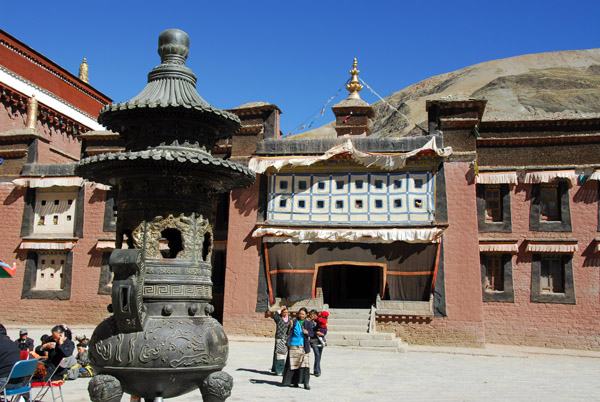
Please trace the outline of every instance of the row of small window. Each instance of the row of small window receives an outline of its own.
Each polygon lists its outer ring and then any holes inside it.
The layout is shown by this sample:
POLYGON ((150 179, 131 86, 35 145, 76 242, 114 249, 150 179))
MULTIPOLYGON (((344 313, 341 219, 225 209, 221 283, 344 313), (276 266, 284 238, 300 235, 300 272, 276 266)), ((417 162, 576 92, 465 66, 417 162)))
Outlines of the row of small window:
MULTIPOLYGON (((551 294, 565 294, 565 269, 562 258, 558 257, 542 257, 540 263, 541 263, 540 280, 540 292, 551 294)), ((486 255, 485 260, 486 274, 484 287, 487 292, 504 292, 504 268, 501 255, 486 255)))
POLYGON ((38 265, 35 285, 34 289, 39 290, 59 290, 63 288, 64 284, 63 282, 64 276, 63 272, 65 264, 66 255, 56 254, 40 254, 38 257, 38 265))
MULTIPOLYGON (((43 206, 47 206, 47 200, 44 199, 40 201, 40 204, 43 208, 43 206)), ((59 206, 61 200, 55 199, 53 203, 54 206, 59 206)), ((72 205, 74 200, 72 199, 68 199, 67 201, 67 205, 70 206, 72 205)))
MULTIPOLYGON (((289 190, 289 182, 286 180, 278 180, 279 190, 284 191, 289 190)), ((298 190, 303 191, 308 189, 308 180, 298 180, 298 190)), ((384 189, 384 181, 380 179, 376 179, 373 183, 374 188, 379 189, 384 189)), ((345 185, 348 184, 345 181, 337 180, 335 182, 335 186, 337 190, 343 190, 345 185)), ((396 190, 402 189, 403 184, 403 180, 394 180, 392 186, 396 190)), ((354 185, 356 189, 364 189, 364 180, 355 180, 354 185)), ((422 179, 414 179, 414 184, 415 188, 420 189, 422 188, 424 183, 422 179)), ((326 181, 320 181, 316 183, 319 190, 326 190, 326 181)))
MULTIPOLYGON (((398 198, 393 200, 393 204, 394 208, 402 208, 402 199, 398 198)), ((325 200, 317 200, 315 205, 317 209, 325 209, 325 200)), ((344 209, 344 200, 336 200, 334 205, 336 209, 344 209)), ((287 208, 288 199, 279 199, 279 208, 287 208)), ((375 208, 383 208, 383 200, 379 199, 375 199, 374 204, 375 208)), ((306 200, 297 200, 297 208, 306 208, 306 200)), ((424 202, 420 199, 415 199, 414 204, 415 208, 421 208, 424 202)), ((359 209, 363 208, 363 200, 355 200, 355 208, 359 209)))
MULTIPOLYGON (((46 216, 40 216, 39 215, 37 224, 38 226, 42 226, 46 225, 46 216)), ((59 225, 59 216, 55 214, 52 218, 53 225, 59 225)), ((72 220, 72 216, 70 215, 66 215, 65 217, 67 222, 73 221, 72 220)))
MULTIPOLYGON (((561 221, 560 206, 560 200, 559 196, 558 183, 550 183, 548 184, 543 184, 540 189, 540 219, 544 221, 561 221)), ((503 218, 502 198, 500 186, 486 186, 484 195, 485 199, 485 220, 488 222, 502 222, 503 218)))
POLYGON ((42 234, 68 234, 73 232, 73 226, 75 219, 77 191, 50 191, 46 189, 37 189, 36 194, 36 201, 34 205, 34 211, 35 215, 34 222, 33 233, 42 234))

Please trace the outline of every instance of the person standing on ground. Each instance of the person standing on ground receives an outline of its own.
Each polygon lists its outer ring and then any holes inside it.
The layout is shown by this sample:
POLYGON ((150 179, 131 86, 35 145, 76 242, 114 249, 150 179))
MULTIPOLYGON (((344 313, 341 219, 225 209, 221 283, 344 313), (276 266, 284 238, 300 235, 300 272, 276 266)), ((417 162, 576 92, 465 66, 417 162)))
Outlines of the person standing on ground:
POLYGON ((299 383, 303 383, 305 389, 309 390, 310 370, 310 362, 309 355, 311 350, 310 341, 313 331, 312 321, 307 317, 308 313, 307 309, 303 307, 299 310, 298 315, 291 323, 287 342, 288 350, 288 356, 286 360, 283 376, 282 385, 298 387, 299 383))
POLYGON ((274 314, 273 318, 276 324, 275 343, 272 366, 271 371, 277 375, 282 375, 284 369, 286 356, 288 351, 287 342, 289 327, 289 312, 285 306, 281 306, 281 309, 274 314))
POLYGON ((27 329, 24 328, 20 330, 19 335, 19 339, 15 340, 15 344, 19 347, 20 350, 25 351, 31 352, 34 351, 34 341, 33 339, 28 337, 28 333, 27 329))
POLYGON ((321 369, 320 364, 324 348, 324 344, 319 338, 323 339, 327 331, 327 328, 322 328, 318 325, 318 321, 319 313, 315 310, 310 310, 310 319, 313 324, 313 334, 310 338, 311 347, 314 353, 314 375, 318 378, 321 374, 321 369))

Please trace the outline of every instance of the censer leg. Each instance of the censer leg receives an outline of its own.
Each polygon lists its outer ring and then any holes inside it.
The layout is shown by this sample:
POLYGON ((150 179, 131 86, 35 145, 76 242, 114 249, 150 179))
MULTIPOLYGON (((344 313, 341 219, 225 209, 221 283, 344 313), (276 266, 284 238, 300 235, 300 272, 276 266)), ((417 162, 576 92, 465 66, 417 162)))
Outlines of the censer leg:
POLYGON ((200 388, 204 402, 221 402, 226 400, 231 395, 231 391, 233 387, 233 378, 225 372, 221 371, 217 371, 212 373, 205 378, 200 388))
POLYGON ((92 402, 120 402, 123 395, 120 382, 117 378, 109 375, 101 374, 100 375, 93 376, 88 385, 88 393, 92 402))

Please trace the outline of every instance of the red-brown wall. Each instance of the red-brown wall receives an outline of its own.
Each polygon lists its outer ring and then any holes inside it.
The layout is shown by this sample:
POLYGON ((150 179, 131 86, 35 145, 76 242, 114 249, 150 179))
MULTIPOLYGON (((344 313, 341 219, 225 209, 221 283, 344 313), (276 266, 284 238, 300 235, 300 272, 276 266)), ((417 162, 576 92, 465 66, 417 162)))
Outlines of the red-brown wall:
POLYGON ((3 205, 2 214, 4 225, 2 240, 0 244, 0 256, 7 263, 17 262, 17 273, 13 278, 1 279, 0 298, 5 305, 0 311, 0 323, 7 324, 33 323, 43 325, 51 325, 59 323, 95 324, 109 316, 106 307, 110 302, 110 295, 98 295, 98 288, 102 253, 95 248, 97 238, 112 238, 115 234, 102 232, 106 191, 96 190, 92 184, 85 184, 84 229, 84 236, 78 240, 73 249, 71 296, 69 300, 49 300, 21 299, 26 255, 26 250, 19 250, 21 221, 24 208, 25 189, 17 188, 11 183, 0 183, 0 199, 3 205))
POLYGON ((226 271, 224 293, 223 324, 227 333, 232 335, 263 336, 271 336, 274 331, 273 321, 265 317, 265 313, 255 313, 256 306, 261 240, 250 236, 256 227, 259 193, 259 180, 255 184, 247 189, 232 191, 230 203, 226 271))
POLYGON ((572 232, 529 232, 529 214, 531 185, 511 186, 512 234, 499 234, 486 233, 486 238, 509 236, 519 240, 520 252, 513 257, 514 303, 484 302, 483 307, 487 343, 526 345, 533 346, 600 350, 600 306, 599 299, 600 277, 600 253, 593 252, 597 243, 593 240, 598 236, 598 181, 589 181, 582 185, 576 184, 569 189, 572 232), (531 288, 532 254, 525 252, 526 246, 522 240, 531 238, 540 239, 552 239, 565 238, 578 240, 578 251, 573 254, 573 269, 576 305, 530 302, 531 288))
POLYGON ((467 178, 471 172, 468 162, 451 162, 444 165, 449 226, 444 234, 444 253, 443 257, 445 282, 446 318, 399 320, 388 320, 378 323, 378 329, 387 332, 394 332, 407 343, 462 346, 481 346, 485 341, 482 304, 482 295, 478 240, 477 210, 475 184, 470 184, 467 178))

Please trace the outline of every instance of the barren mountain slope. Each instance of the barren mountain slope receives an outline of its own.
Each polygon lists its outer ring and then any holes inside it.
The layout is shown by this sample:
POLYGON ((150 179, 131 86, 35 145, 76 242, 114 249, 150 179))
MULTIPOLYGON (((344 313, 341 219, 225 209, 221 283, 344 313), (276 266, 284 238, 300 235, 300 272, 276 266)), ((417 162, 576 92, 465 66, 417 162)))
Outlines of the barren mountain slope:
MULTIPOLYGON (((449 97, 486 98, 488 101, 483 120, 505 120, 592 116, 600 115, 600 49, 585 50, 561 51, 526 55, 490 61, 467 67, 463 69, 433 77, 410 86, 387 97, 386 101, 393 105, 409 118, 409 122, 381 101, 374 103, 375 118, 372 122, 371 130, 374 136, 402 136, 422 133, 413 123, 418 123, 426 129, 425 100, 449 97)), ((324 126, 289 138, 311 138, 336 137, 332 122, 324 126)))

